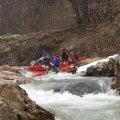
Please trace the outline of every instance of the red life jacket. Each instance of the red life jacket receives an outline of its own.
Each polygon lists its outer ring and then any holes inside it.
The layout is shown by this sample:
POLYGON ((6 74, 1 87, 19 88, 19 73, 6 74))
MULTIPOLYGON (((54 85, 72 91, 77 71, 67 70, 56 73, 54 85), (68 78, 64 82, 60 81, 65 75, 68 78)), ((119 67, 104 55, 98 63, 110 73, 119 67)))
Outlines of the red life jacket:
POLYGON ((47 52, 43 52, 41 57, 47 57, 45 56, 49 53, 47 52))
POLYGON ((74 60, 78 60, 78 55, 74 50, 72 53, 71 59, 74 60))

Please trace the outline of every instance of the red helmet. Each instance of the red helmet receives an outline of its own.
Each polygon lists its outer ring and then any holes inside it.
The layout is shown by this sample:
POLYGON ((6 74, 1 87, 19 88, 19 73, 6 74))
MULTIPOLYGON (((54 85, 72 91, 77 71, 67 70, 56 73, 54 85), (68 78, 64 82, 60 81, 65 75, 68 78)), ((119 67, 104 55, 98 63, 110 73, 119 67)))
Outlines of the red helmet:
POLYGON ((61 48, 61 50, 68 50, 65 48, 61 48))

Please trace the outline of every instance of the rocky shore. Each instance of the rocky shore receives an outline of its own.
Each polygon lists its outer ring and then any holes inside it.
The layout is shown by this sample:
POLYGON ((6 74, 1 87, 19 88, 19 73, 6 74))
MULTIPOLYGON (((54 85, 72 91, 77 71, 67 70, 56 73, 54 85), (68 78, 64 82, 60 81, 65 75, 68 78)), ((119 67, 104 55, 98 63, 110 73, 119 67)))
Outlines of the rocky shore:
POLYGON ((40 107, 34 103, 34 102, 30 100, 26 92, 21 88, 20 88, 18 84, 22 84, 34 82, 30 79, 24 78, 23 76, 19 74, 17 70, 5 65, 0 67, 0 120, 54 120, 54 115, 53 115, 40 107))
POLYGON ((116 63, 114 67, 115 71, 115 77, 114 77, 112 85, 111 84, 112 89, 115 89, 118 93, 120 96, 120 62, 118 61, 116 61, 116 63))
POLYGON ((99 62, 95 65, 91 65, 93 66, 87 68, 86 75, 86 76, 93 77, 113 77, 113 81, 111 87, 112 89, 116 90, 116 91, 120 96, 120 55, 118 54, 119 55, 114 58, 110 58, 108 61, 104 62, 99 62))
MULTIPOLYGON (((0 67, 0 120, 54 120, 54 115, 48 112, 34 103, 28 96, 26 92, 19 86, 21 84, 34 83, 35 81, 29 78, 26 78, 22 76, 19 72, 19 70, 15 69, 14 68, 7 65, 5 65, 0 67)), ((111 88, 115 90, 120 94, 120 62, 119 64, 120 58, 117 54, 115 58, 109 58, 109 60, 107 62, 106 59, 103 63, 102 61, 97 63, 96 65, 93 65, 87 68, 86 75, 84 76, 95 77, 93 76, 100 77, 100 76, 113 77, 113 84, 112 82, 111 88)), ((80 64, 82 65, 87 64, 93 62, 98 61, 102 58, 96 58, 94 59, 90 59, 86 61, 83 61, 85 62, 80 64)))
POLYGON ((111 59, 107 62, 99 62, 95 65, 92 66, 87 69, 86 77, 87 76, 98 76, 96 77, 101 76, 113 77, 114 75, 114 70, 115 72, 114 68, 115 64, 116 61, 113 59, 111 59))

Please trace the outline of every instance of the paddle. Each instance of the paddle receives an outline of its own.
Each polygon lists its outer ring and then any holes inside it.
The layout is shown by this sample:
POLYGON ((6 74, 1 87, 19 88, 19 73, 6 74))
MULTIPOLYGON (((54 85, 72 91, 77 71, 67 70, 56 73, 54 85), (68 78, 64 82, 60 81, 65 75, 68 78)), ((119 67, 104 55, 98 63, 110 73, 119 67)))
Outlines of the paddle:
MULTIPOLYGON (((32 66, 39 64, 39 62, 44 58, 41 58, 35 61, 33 61, 29 64, 32 66)), ((49 62, 50 64, 54 69, 57 73, 62 71, 60 70, 51 62, 49 62)), ((47 69, 46 68, 43 64, 42 66, 46 71, 51 72, 47 69)))
POLYGON ((38 60, 30 62, 30 65, 33 66, 38 64, 38 60))
POLYGON ((62 71, 58 69, 60 68, 58 68, 51 62, 50 61, 50 65, 56 69, 56 72, 60 72, 62 71))
POLYGON ((41 65, 45 70, 49 72, 49 70, 43 65, 41 65))
POLYGON ((41 60, 43 60, 43 57, 35 61, 30 62, 30 64, 31 66, 38 65, 41 60))

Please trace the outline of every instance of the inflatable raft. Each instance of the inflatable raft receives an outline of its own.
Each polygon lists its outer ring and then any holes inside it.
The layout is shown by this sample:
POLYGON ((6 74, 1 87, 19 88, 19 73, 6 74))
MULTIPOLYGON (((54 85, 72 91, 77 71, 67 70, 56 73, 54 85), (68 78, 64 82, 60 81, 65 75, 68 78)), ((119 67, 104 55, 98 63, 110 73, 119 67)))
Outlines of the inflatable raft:
MULTIPOLYGON (((34 66, 30 66, 23 68, 28 71, 35 72, 35 74, 31 77, 36 77, 44 75, 48 75, 46 74, 51 73, 55 71, 47 70, 46 67, 43 65, 36 65, 34 66)), ((76 71, 75 65, 70 66, 72 65, 71 64, 69 61, 65 61, 60 63, 59 72, 64 72, 73 73, 73 75, 76 71)), ((80 62, 87 59, 88 58, 79 58, 78 62, 80 62)))

